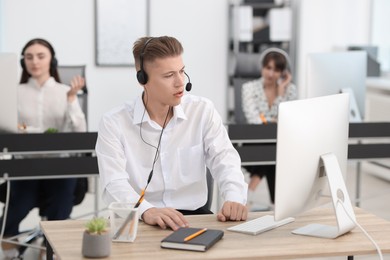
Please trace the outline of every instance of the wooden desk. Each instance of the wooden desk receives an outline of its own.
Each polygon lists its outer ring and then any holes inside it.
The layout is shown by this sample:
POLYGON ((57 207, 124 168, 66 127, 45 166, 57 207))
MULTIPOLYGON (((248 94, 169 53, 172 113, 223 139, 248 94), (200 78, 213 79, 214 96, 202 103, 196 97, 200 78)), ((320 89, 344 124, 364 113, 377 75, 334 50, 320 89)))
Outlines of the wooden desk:
MULTIPOLYGON (((291 230, 315 220, 316 223, 332 224, 333 219, 331 209, 316 209, 306 213, 300 217, 297 217, 295 222, 261 234, 256 236, 227 231, 227 227, 237 224, 236 222, 218 222, 215 215, 209 215, 187 216, 192 227, 204 227, 220 229, 225 231, 224 238, 206 252, 196 252, 166 249, 160 248, 160 241, 173 231, 163 230, 157 227, 140 223, 137 237, 134 243, 112 243, 112 249, 110 257, 106 259, 211 259, 292 259, 296 258, 344 256, 376 254, 375 248, 358 228, 334 240, 300 236, 291 234, 291 230)), ((41 226, 49 244, 48 253, 52 252, 50 246, 61 260, 69 260, 84 259, 81 254, 82 238, 85 220, 67 220, 65 221, 41 221, 41 226)), ((375 216, 360 209, 356 208, 355 212, 358 221, 379 245, 383 253, 390 253, 390 222, 375 216)), ((249 219, 261 216, 268 212, 250 212, 249 219)))

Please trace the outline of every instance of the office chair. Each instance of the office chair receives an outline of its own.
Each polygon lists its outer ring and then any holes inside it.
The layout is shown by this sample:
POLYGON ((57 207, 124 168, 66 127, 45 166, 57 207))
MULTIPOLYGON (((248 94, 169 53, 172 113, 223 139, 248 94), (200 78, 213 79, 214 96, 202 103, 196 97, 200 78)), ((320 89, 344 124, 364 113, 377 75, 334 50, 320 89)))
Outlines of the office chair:
POLYGON ((260 71, 260 57, 261 57, 259 53, 237 53, 234 58, 234 67, 233 72, 232 83, 234 87, 234 118, 236 124, 246 124, 247 122, 244 113, 242 109, 242 103, 241 90, 244 83, 260 77, 261 76, 260 71))
MULTIPOLYGON (((70 85, 71 81, 74 77, 79 75, 85 79, 85 85, 83 89, 78 94, 78 99, 83 112, 84 112, 86 120, 88 119, 88 93, 86 75, 86 65, 58 65, 57 69, 59 74, 60 79, 63 84, 70 85)), ((77 184, 83 186, 88 185, 88 178, 79 178, 77 184)), ((76 205, 80 204, 86 193, 88 189, 88 186, 85 190, 84 194, 79 194, 75 196, 82 200, 75 204, 76 205)), ((83 191, 76 188, 76 192, 83 191)), ((88 130, 88 123, 87 125, 87 132, 88 130)), ((86 156, 91 156, 90 154, 86 156)))
MULTIPOLYGON (((39 249, 45 249, 42 247, 32 245, 35 241, 44 236, 39 227, 37 227, 35 229, 23 231, 19 234, 13 237, 8 238, 8 240, 15 240, 19 241, 19 255, 18 259, 23 259, 23 255, 25 251, 28 247, 33 247, 39 249)), ((73 206, 79 205, 83 200, 88 189, 88 178, 78 178, 75 189, 74 194, 73 206)), ((43 193, 39 196, 43 198, 40 199, 36 206, 39 210, 39 214, 42 219, 45 219, 46 214, 45 213, 46 207, 47 209, 48 201, 44 198, 46 198, 43 193)), ((7 182, 3 182, 0 186, 0 202, 6 204, 7 188, 7 182)))
MULTIPOLYGON (((85 79, 85 85, 83 89, 78 94, 78 100, 88 122, 88 92, 86 76, 86 65, 58 65, 58 67, 57 67, 60 79, 63 84, 70 85, 71 81, 74 77, 79 75, 85 79)), ((87 183, 88 178, 84 178, 86 179, 82 181, 87 183)), ((87 125, 87 132, 88 130, 88 123, 87 125)), ((91 155, 86 155, 89 156, 93 156, 91 155)), ((79 204, 74 204, 77 205, 79 204)))
MULTIPOLYGON (((71 81, 74 77, 79 75, 85 79, 85 85, 83 89, 78 94, 78 100, 87 121, 88 122, 88 92, 86 76, 86 65, 59 65, 57 67, 60 79, 63 84, 70 85, 71 81)), ((88 185, 88 178, 84 178, 82 179, 78 179, 77 185, 88 185)), ((78 194, 78 198, 82 200, 77 203, 73 206, 80 204, 86 193, 88 189, 88 186, 84 194, 78 194)), ((89 154, 85 156, 93 156, 89 154)), ((87 125, 87 132, 88 130, 88 124, 87 125)))
POLYGON ((213 198, 214 182, 213 178, 208 168, 207 170, 207 178, 208 196, 207 201, 205 205, 205 206, 209 211, 211 208, 213 198))
MULTIPOLYGON (((234 87, 234 118, 236 124, 246 124, 248 123, 242 108, 242 88, 243 84, 247 82, 261 77, 261 63, 262 55, 259 53, 239 53, 241 52, 235 54, 233 75, 232 79, 232 83, 234 87)), ((266 174, 265 176, 267 179, 268 188, 271 199, 272 203, 274 199, 275 181, 275 174, 266 174)), ((244 167, 248 171, 252 171, 251 166, 244 167)), ((245 145, 251 145, 250 143, 245 145)))
MULTIPOLYGON (((60 79, 63 84, 70 85, 72 78, 78 75, 79 75, 85 79, 86 79, 85 73, 86 67, 86 65, 60 65, 57 67, 60 79)), ((84 113, 86 118, 88 118, 88 94, 87 83, 86 83, 84 88, 82 89, 78 95, 78 98, 82 109, 84 113)))

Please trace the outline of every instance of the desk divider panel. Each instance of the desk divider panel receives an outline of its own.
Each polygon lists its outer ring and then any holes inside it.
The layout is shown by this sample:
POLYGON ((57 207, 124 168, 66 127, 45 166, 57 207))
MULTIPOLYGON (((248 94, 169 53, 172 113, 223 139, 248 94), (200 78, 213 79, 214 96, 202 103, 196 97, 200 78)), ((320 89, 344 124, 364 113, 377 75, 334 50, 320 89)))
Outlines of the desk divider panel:
POLYGON ((7 155, 7 159, 0 160, 0 179, 6 172, 9 179, 30 179, 47 178, 76 177, 92 175, 98 175, 98 170, 97 159, 94 154, 97 136, 97 132, 88 132, 86 133, 65 133, 43 134, 0 134, 0 155, 7 155), (45 154, 51 154, 45 158, 45 154))
MULTIPOLYGON (((35 152, 63 153, 80 151, 80 155, 73 157, 66 157, 27 159, 0 160, 0 176, 7 172, 10 177, 61 175, 98 174, 97 160, 96 157, 91 156, 95 148, 97 136, 97 132, 88 132, 86 133, 67 133, 45 134, 0 134, 0 154, 37 153, 35 152)), ((240 155, 243 165, 268 164, 275 164, 276 154, 276 146, 277 124, 259 125, 247 125, 229 125, 228 128, 229 137, 240 155)), ((364 143, 360 142, 356 144, 350 144, 348 148, 348 159, 367 159, 390 158, 390 143, 364 143)), ((384 123, 351 123, 349 129, 349 137, 355 139, 376 138, 380 137, 390 138, 390 123, 384 123)))
MULTIPOLYGON (((228 125, 228 130, 229 136, 233 144, 240 155, 243 165, 253 164, 256 162, 259 164, 270 164, 270 160, 275 164, 276 154, 277 124, 262 125, 236 124, 228 125)), ((348 149, 348 159, 353 159, 362 160, 390 158, 390 140, 389 142, 375 143, 364 143, 360 142, 356 144, 349 144, 348 149)), ((390 138, 390 123, 385 122, 375 123, 351 123, 349 126, 349 138, 357 140, 361 139, 374 138, 390 138)))

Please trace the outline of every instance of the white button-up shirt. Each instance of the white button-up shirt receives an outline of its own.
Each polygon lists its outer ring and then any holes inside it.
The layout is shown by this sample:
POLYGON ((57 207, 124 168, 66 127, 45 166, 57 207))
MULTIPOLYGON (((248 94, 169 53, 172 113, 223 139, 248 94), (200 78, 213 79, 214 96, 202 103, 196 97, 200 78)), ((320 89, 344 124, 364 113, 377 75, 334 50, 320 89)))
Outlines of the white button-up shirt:
POLYGON ((43 132, 50 128, 55 128, 61 132, 67 132, 71 131, 76 132, 86 132, 86 120, 79 103, 77 99, 70 103, 67 101, 67 93, 70 89, 69 86, 56 82, 54 78, 50 77, 42 86, 39 86, 36 80, 30 77, 27 83, 18 85, 18 123, 21 125, 25 124, 28 127, 33 127, 38 132, 43 132))
MULTIPOLYGON (((211 174, 218 185, 222 198, 226 201, 232 201, 246 204, 247 188, 241 169, 241 161, 239 155, 232 145, 221 118, 210 101, 204 98, 186 94, 183 98, 180 105, 173 107, 174 115, 163 131, 159 152, 154 168, 154 173, 145 193, 145 199, 139 207, 140 217, 146 209, 153 207, 169 207, 186 210, 194 210, 204 206, 207 200, 207 190, 206 167, 210 169, 211 174)), ((98 159, 99 169, 104 201, 108 204, 114 201, 135 203, 139 198, 141 190, 145 188, 153 163, 162 127, 150 119, 140 96, 132 102, 119 107, 105 114, 100 123, 96 148, 98 159), (144 142, 146 142, 156 147, 152 147, 144 142)))

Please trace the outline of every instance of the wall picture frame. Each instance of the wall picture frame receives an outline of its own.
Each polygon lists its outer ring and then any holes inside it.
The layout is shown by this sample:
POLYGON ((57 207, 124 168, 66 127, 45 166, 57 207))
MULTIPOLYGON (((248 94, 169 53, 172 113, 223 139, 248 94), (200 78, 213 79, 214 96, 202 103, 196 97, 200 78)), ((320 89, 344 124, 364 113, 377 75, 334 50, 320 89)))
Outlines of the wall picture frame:
POLYGON ((134 41, 139 38, 148 35, 148 14, 149 0, 95 0, 95 62, 97 66, 134 66, 134 60, 132 54, 132 49, 134 41))

